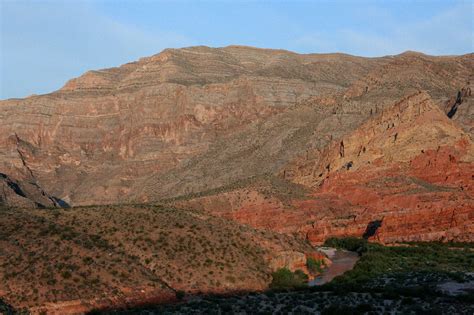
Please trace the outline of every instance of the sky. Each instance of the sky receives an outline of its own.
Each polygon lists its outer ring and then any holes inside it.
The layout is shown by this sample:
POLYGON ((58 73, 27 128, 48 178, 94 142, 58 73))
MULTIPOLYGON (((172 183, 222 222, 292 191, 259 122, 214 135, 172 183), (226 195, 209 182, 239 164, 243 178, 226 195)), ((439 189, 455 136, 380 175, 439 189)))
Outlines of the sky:
POLYGON ((340 52, 369 57, 398 54, 408 49, 434 55, 446 55, 470 53, 474 51, 474 0, 461 1, 439 0, 410 1, 406 0, 378 1, 361 0, 251 1, 236 0, 194 1, 178 0, 174 1, 120 0, 97 1, 63 0, 24 1, 0 0, 0 99, 19 97, 48 93, 58 89, 68 80, 90 70, 116 66, 158 53, 165 48, 175 48, 199 45, 221 47, 233 44, 285 49, 301 53, 317 53, 340 52))

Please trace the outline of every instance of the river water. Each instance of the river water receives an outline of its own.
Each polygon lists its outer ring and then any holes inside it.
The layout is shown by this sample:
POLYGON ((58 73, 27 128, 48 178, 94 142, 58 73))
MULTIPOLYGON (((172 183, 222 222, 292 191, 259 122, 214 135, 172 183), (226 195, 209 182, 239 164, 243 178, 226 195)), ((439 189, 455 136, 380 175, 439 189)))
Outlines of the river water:
POLYGON ((339 250, 332 248, 320 248, 319 250, 325 253, 332 262, 331 266, 324 269, 322 273, 313 280, 309 281, 308 286, 315 286, 322 285, 329 282, 339 275, 341 275, 347 271, 351 270, 359 259, 359 255, 357 253, 343 250, 339 250))

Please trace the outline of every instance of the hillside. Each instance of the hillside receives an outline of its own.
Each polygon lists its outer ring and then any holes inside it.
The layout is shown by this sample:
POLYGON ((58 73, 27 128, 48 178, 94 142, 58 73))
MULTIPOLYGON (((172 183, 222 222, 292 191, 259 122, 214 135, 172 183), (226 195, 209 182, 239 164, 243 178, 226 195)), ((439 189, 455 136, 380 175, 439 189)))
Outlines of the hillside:
POLYGON ((259 291, 267 288, 272 279, 271 272, 284 267, 305 269, 307 254, 325 258, 302 240, 268 231, 260 231, 196 211, 183 211, 169 207, 149 206, 105 206, 50 210, 0 208, 0 297, 16 309, 26 308, 35 313, 46 311, 50 314, 80 313, 93 309, 176 301, 180 293, 220 293, 226 294, 245 291, 259 291))

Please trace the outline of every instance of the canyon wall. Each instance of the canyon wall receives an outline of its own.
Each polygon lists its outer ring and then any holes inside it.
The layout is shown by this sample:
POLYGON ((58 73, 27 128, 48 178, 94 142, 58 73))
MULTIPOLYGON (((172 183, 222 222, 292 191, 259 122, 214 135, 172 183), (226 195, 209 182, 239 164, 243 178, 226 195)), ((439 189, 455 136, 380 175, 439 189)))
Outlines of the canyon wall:
POLYGON ((382 222, 375 237, 388 241, 411 239, 469 239, 470 224, 459 223, 472 217, 472 122, 472 97, 466 92, 472 90, 474 55, 435 57, 412 52, 378 58, 365 58, 339 54, 298 54, 286 51, 231 46, 223 48, 195 47, 165 50, 158 54, 115 68, 91 71, 66 83, 63 88, 50 94, 0 101, 0 164, 1 204, 27 207, 45 207, 129 203, 172 202, 181 206, 195 207, 259 227, 299 234, 318 243, 329 235, 363 235, 370 222, 382 222), (457 111, 450 118, 446 117, 454 103, 457 111), (458 103, 458 91, 462 91, 462 101, 458 103))

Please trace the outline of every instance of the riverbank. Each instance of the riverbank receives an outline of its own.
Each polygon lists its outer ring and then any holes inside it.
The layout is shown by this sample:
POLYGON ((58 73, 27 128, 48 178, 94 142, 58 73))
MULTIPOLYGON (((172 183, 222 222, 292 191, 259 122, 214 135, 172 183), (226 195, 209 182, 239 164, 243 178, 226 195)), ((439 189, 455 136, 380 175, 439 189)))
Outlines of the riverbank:
POLYGON ((342 275, 346 272, 353 269, 360 257, 356 252, 354 252, 343 250, 338 250, 334 248, 319 248, 319 250, 326 254, 333 264, 323 269, 321 275, 317 276, 312 280, 308 282, 308 286, 317 286, 322 285, 328 283, 338 276, 342 275))
POLYGON ((474 263, 473 244, 466 244, 465 249, 450 249, 450 244, 422 243, 414 247, 388 247, 378 244, 367 243, 363 240, 345 240, 337 242, 359 248, 362 255, 353 268, 323 285, 292 290, 272 291, 231 296, 203 296, 183 301, 183 303, 172 305, 162 305, 139 309, 115 311, 111 314, 189 314, 266 313, 332 314, 364 314, 369 312, 382 313, 386 312, 408 314, 412 313, 441 314, 474 314, 474 292, 464 285, 467 291, 463 290, 457 295, 452 295, 441 285, 448 282, 451 289, 454 283, 458 289, 461 283, 469 283, 473 280, 474 263))

